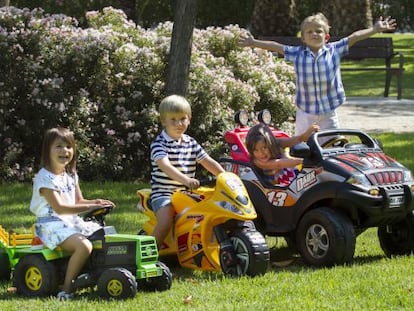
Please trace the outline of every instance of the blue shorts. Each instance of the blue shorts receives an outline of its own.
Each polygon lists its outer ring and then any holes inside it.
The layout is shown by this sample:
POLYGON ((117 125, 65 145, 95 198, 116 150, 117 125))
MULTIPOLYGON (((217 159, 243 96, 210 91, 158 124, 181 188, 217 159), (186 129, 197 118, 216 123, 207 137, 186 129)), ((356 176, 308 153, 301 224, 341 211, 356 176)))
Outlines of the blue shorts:
POLYGON ((151 198, 151 205, 152 209, 154 212, 155 213, 162 208, 167 207, 165 206, 171 205, 171 197, 160 197, 153 200, 151 198))

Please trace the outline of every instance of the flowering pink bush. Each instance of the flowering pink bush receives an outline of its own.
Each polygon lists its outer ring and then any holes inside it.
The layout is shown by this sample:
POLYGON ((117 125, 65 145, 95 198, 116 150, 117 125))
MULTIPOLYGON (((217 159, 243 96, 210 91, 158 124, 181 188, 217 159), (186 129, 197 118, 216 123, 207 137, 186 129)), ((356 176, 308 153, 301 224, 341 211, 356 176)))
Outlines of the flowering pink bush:
MULTIPOLYGON (((75 19, 62 15, 46 15, 40 10, 9 8, 0 8, 0 154, 0 180, 30 180, 38 169, 42 138, 46 129, 55 126, 67 126, 75 132, 79 150, 78 166, 83 179, 102 179, 113 180, 146 179, 149 171, 149 144, 160 130, 157 112, 158 104, 164 96, 165 73, 172 29, 172 22, 165 22, 152 29, 143 29, 128 20, 123 12, 109 7, 100 12, 89 12, 86 16, 90 26, 85 29, 79 28, 75 19)), ((221 28, 196 29, 194 35, 188 97, 193 109, 193 117, 189 133, 198 139, 213 156, 217 157, 225 152, 222 136, 223 132, 232 127, 234 112, 240 109, 254 110, 266 108, 271 110, 277 125, 281 125, 293 114, 294 74, 292 68, 282 61, 276 61, 270 54, 237 47, 237 38, 244 30, 236 26, 221 28)))

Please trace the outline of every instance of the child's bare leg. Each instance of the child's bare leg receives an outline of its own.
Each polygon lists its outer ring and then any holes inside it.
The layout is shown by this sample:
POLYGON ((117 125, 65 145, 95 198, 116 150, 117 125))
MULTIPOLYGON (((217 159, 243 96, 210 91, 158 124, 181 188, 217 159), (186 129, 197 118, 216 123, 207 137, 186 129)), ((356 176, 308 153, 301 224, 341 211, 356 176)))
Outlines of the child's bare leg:
POLYGON ((159 209, 156 213, 157 219, 157 223, 152 234, 155 238, 156 239, 158 248, 160 248, 161 247, 164 240, 168 234, 173 222, 173 210, 172 205, 168 205, 163 207, 159 209))
POLYGON ((81 270, 92 251, 93 246, 91 242, 84 236, 80 234, 74 234, 64 241, 60 246, 65 250, 72 253, 72 254, 69 260, 63 287, 63 291, 70 293, 72 292, 72 282, 79 274, 81 270))

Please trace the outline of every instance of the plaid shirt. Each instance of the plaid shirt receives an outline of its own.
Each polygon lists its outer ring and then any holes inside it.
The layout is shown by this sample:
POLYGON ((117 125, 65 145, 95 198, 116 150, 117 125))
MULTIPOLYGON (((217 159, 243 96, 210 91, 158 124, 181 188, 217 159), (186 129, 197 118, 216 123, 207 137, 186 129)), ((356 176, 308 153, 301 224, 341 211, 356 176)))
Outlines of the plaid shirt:
POLYGON ((317 55, 314 55, 312 51, 306 46, 284 46, 284 59, 293 63, 296 75, 296 106, 302 110, 308 113, 317 115, 332 112, 339 106, 345 102, 345 92, 341 78, 340 65, 341 57, 349 53, 348 37, 335 42, 328 43, 318 51, 317 55))

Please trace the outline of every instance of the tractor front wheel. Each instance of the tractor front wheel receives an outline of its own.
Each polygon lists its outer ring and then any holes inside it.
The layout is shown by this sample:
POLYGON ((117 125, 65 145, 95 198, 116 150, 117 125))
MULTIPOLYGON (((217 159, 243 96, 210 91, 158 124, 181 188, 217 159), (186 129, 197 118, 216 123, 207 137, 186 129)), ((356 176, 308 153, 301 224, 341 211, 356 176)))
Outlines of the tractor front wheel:
POLYGON ((156 277, 152 277, 145 279, 138 280, 139 288, 141 288, 148 291, 164 291, 169 290, 172 284, 172 274, 168 266, 166 265, 162 262, 158 261, 156 264, 162 271, 162 275, 156 277))
POLYGON ((118 299, 116 300, 131 298, 135 296, 137 291, 137 283, 135 277, 129 270, 122 268, 110 268, 102 273, 98 280, 97 286, 98 288, 98 295, 106 299, 118 299))

